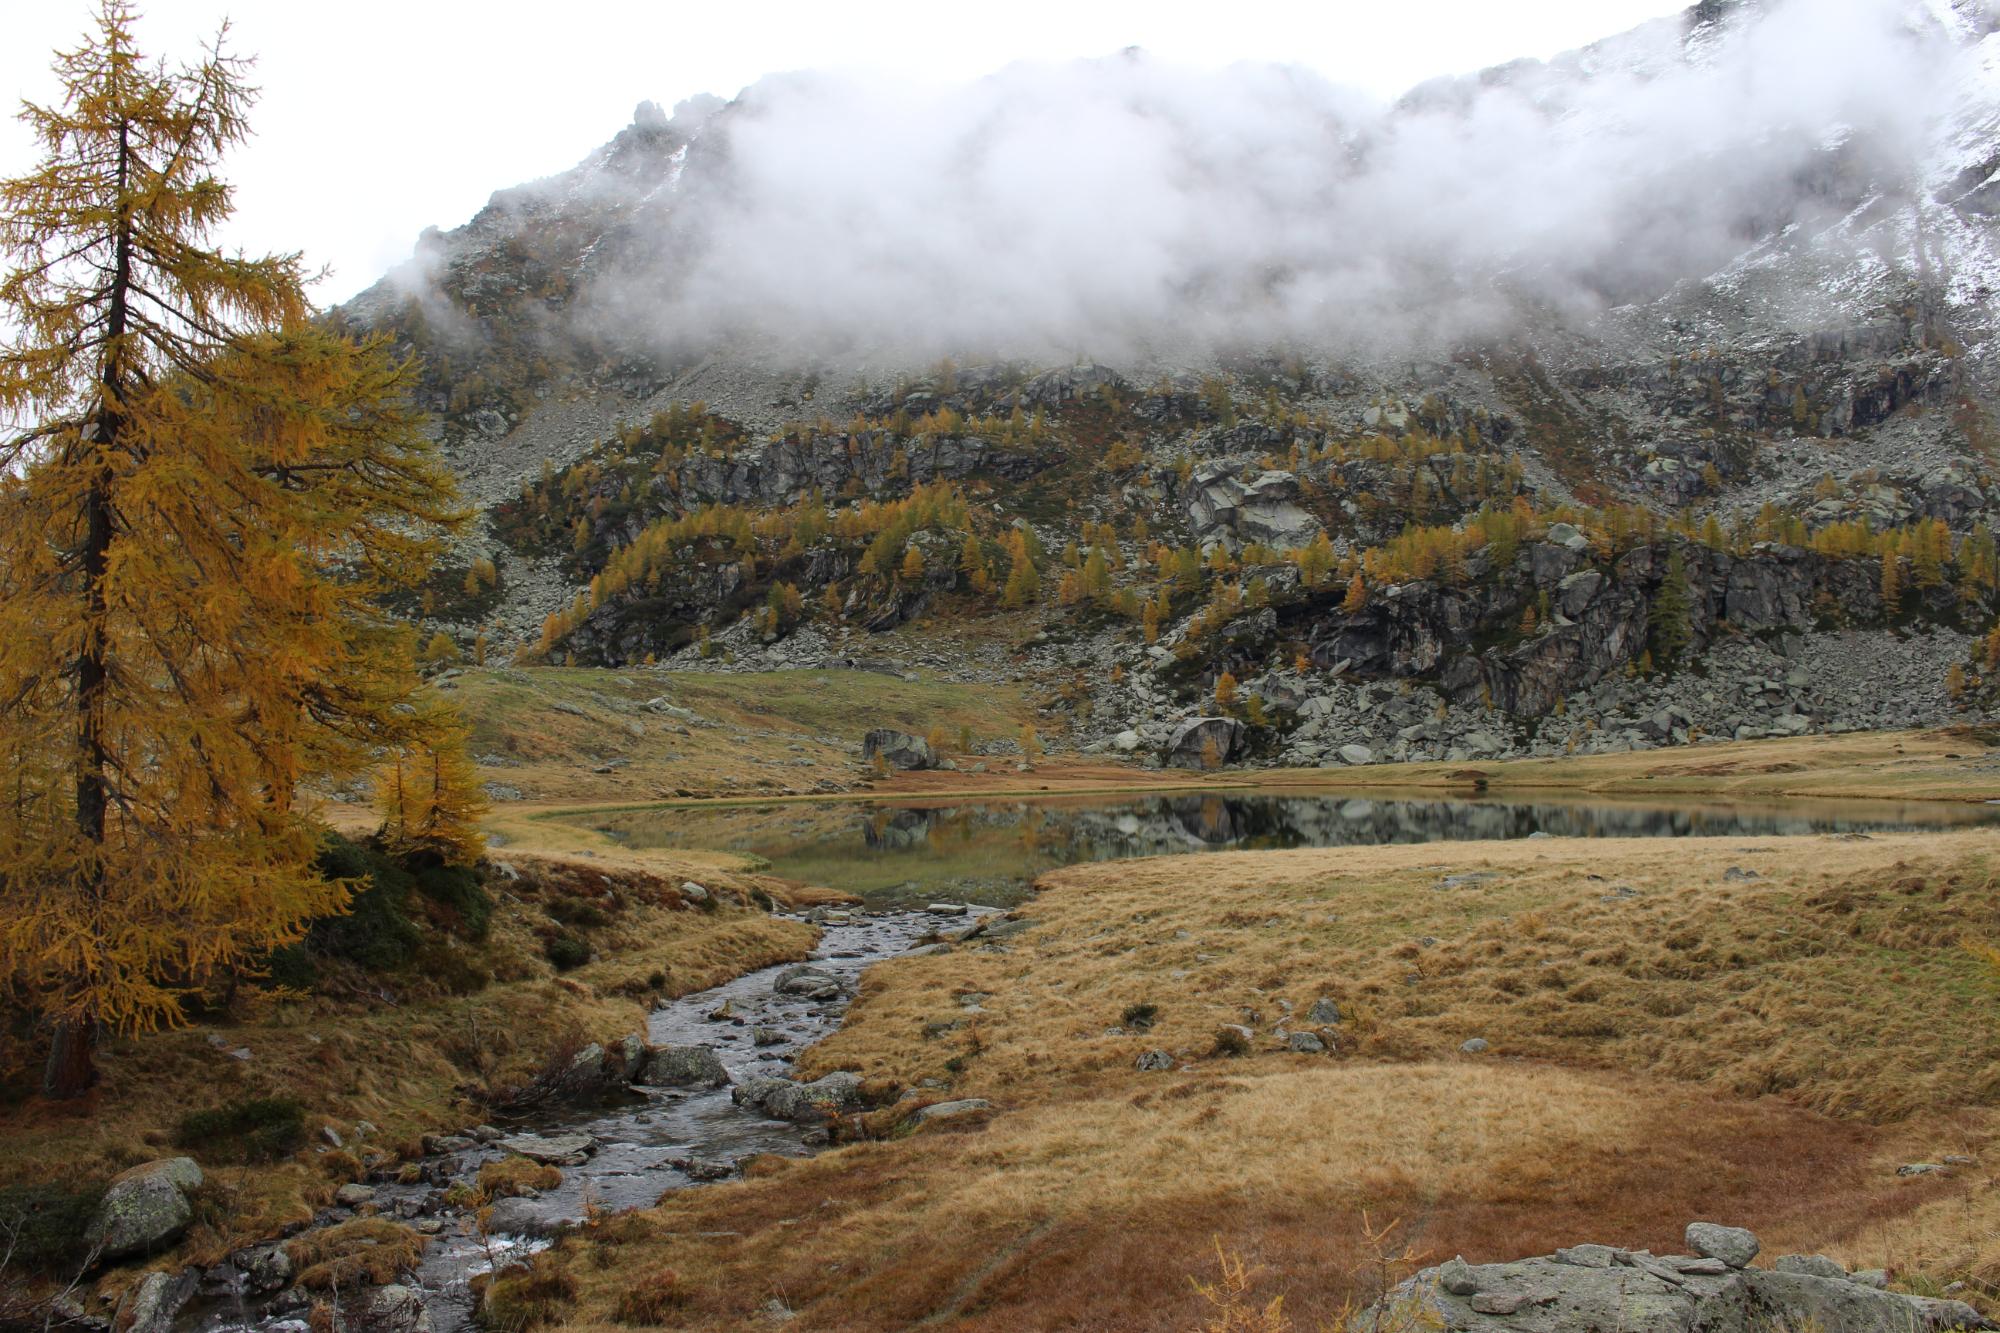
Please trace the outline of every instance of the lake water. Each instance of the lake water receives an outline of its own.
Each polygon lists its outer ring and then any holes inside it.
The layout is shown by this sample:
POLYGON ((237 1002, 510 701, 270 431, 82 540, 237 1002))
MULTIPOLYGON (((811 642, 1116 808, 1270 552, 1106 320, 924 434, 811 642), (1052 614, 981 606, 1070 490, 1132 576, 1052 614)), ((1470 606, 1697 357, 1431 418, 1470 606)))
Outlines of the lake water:
POLYGON ((832 802, 716 807, 664 807, 563 817, 631 847, 727 850, 760 858, 775 874, 859 893, 875 907, 939 899, 1005 905, 1019 900, 1036 874, 1078 862, 1195 852, 1525 838, 1538 834, 1571 837, 1756 836, 1874 832, 2000 824, 2000 807, 1932 802, 1836 802, 1742 803, 1449 799, 1291 790, 1128 794, 1034 799, 832 802))

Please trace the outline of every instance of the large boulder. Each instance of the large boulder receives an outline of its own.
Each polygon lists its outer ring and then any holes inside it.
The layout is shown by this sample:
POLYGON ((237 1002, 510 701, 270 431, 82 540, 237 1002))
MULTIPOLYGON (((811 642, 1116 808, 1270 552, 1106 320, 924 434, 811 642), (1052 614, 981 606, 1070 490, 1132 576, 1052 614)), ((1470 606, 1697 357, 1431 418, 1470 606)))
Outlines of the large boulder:
POLYGON ((1206 463, 1194 470, 1183 493, 1183 503, 1197 541, 1203 545, 1222 544, 1234 550, 1245 544, 1257 543, 1280 550, 1310 545, 1323 530, 1319 521, 1299 504, 1300 489, 1297 478, 1289 472, 1267 470, 1247 479, 1239 475, 1236 465, 1223 461, 1206 463))
POLYGON ((1203 717, 1189 720, 1176 727, 1169 738, 1162 760, 1170 766, 1193 769, 1207 769, 1225 765, 1240 746, 1244 732, 1244 725, 1235 719, 1224 717, 1203 717))
POLYGON ((512 1153, 546 1165, 569 1166, 582 1164, 595 1150, 598 1142, 593 1135, 579 1133, 547 1136, 527 1134, 499 1139, 494 1146, 505 1152, 512 1153))
POLYGON ((635 1082, 647 1086, 697 1088, 720 1088, 731 1083, 730 1075, 713 1049, 706 1046, 659 1046, 648 1052, 635 1082))
POLYGON ((158 1251, 179 1239, 192 1220, 193 1212, 189 1194, 203 1185, 203 1172, 191 1158, 183 1157, 155 1161, 131 1168, 113 1179, 101 1202, 86 1237, 102 1259, 111 1260, 158 1251))
POLYGON ((1362 1319, 1363 1326, 1385 1317, 1398 1324, 1406 1318, 1459 1333, 1571 1333, 1591 1329, 1617 1329, 1624 1333, 1756 1333, 1773 1328, 1814 1328, 1823 1333, 1929 1333, 1956 1328, 1986 1329, 1994 1327, 1966 1303, 1898 1295, 1850 1278, 1740 1267, 1729 1261, 1743 1254, 1745 1231, 1702 1224, 1704 1241, 1729 1255, 1660 1256, 1604 1245, 1578 1245, 1546 1257, 1474 1266, 1458 1258, 1406 1280, 1362 1319))
POLYGON ((937 753, 924 738, 888 728, 879 728, 868 731, 863 738, 863 759, 871 764, 879 759, 890 768, 904 770, 929 770, 939 766, 937 753))

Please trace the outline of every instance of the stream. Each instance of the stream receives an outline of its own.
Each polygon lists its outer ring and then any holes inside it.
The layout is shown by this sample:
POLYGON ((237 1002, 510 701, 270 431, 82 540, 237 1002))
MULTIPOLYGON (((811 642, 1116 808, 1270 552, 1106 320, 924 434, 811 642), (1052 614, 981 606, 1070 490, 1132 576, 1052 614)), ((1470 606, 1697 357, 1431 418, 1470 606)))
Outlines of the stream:
MULTIPOLYGON (((410 1283, 423 1296, 433 1333, 452 1333, 471 1325, 471 1280, 497 1263, 547 1244, 538 1236, 595 1208, 615 1211, 653 1205, 664 1192, 730 1173, 736 1160, 764 1153, 803 1155, 825 1139, 825 1130, 773 1119, 734 1104, 730 1089, 633 1088, 633 1100, 618 1105, 556 1111, 502 1127, 509 1137, 588 1135, 596 1145, 583 1163, 564 1166, 562 1183, 532 1199, 502 1200, 506 1218, 526 1232, 482 1237, 469 1210, 444 1203, 452 1181, 474 1182, 482 1166, 509 1155, 493 1143, 479 1143, 418 1158, 424 1184, 374 1183, 371 1205, 434 1235, 410 1283)), ((665 1003, 650 1014, 646 1039, 654 1046, 707 1046, 714 1049, 733 1081, 789 1074, 793 1057, 837 1029, 848 999, 817 1001, 773 991, 786 964, 755 971, 722 985, 665 1003), (760 1048, 751 1034, 759 1027, 780 1038, 760 1048), (709 1017, 726 1006, 729 1018, 709 1017)), ((939 927, 964 923, 968 917, 923 911, 855 912, 818 912, 823 934, 809 961, 846 984, 847 994, 866 965, 903 952, 939 927)), ((175 1323, 176 1333, 215 1333, 237 1329, 297 1333, 307 1329, 305 1293, 294 1288, 271 1297, 251 1296, 230 1265, 211 1273, 175 1323)), ((337 1224, 353 1214, 338 1207, 322 1211, 314 1227, 337 1224)))

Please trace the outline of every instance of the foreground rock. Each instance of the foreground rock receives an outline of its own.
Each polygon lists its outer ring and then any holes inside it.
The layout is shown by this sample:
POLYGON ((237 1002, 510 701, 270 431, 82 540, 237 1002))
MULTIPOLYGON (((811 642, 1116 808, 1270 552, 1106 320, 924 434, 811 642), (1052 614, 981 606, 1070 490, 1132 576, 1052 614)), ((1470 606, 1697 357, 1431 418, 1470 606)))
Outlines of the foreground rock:
POLYGON ((201 1169, 191 1158, 182 1157, 152 1162, 131 1168, 112 1180, 89 1229, 88 1240, 103 1260, 113 1260, 156 1251, 178 1240, 194 1216, 189 1195, 204 1184, 201 1169))
POLYGON ((1776 1271, 1745 1267, 1758 1250, 1755 1236, 1741 1229, 1696 1222, 1687 1229, 1691 1255, 1664 1256, 1603 1245, 1577 1245, 1552 1256, 1475 1266, 1458 1259, 1420 1273, 1400 1286, 1358 1322, 1371 1327, 1373 1318, 1399 1310, 1440 1328, 1485 1333, 1567 1333, 1614 1329, 1624 1333, 1760 1333, 1773 1328, 1814 1329, 1821 1333, 1899 1333, 1996 1327, 1964 1302, 1907 1296, 1881 1290, 1877 1273, 1850 1275, 1820 1256, 1785 1256, 1776 1271))

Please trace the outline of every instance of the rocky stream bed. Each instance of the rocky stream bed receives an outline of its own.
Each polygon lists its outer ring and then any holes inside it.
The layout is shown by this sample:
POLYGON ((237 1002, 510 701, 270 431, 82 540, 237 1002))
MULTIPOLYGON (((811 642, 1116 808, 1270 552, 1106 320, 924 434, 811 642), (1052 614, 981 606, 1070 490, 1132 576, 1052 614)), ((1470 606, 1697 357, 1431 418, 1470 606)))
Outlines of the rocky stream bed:
MULTIPOLYGON (((789 1082, 792 1058, 838 1027, 862 969, 941 929, 964 924, 981 910, 941 905, 935 910, 884 912, 819 911, 822 938, 808 962, 761 969, 718 987, 664 1003, 651 1014, 645 1036, 634 1035, 609 1052, 594 1047, 578 1054, 576 1067, 611 1070, 612 1098, 587 1109, 553 1105, 542 1115, 425 1138, 426 1156, 343 1188, 339 1202, 319 1213, 306 1232, 330 1229, 367 1214, 400 1220, 431 1238, 406 1283, 343 1295, 348 1325, 393 1333, 452 1333, 472 1322, 471 1280, 509 1258, 544 1245, 548 1236, 591 1211, 649 1207, 666 1191, 729 1177, 743 1158, 765 1153, 802 1155, 829 1141, 825 1122, 854 1099, 853 1076, 832 1075, 815 1083, 789 1082), (463 1201, 483 1167, 515 1154, 561 1167, 562 1183, 543 1192, 497 1200, 481 1228, 476 1208, 463 1201)), ((305 1330, 314 1295, 295 1284, 280 1245, 248 1248, 207 1272, 151 1276, 120 1310, 118 1323, 140 1333, 220 1333, 224 1330, 305 1330)))

